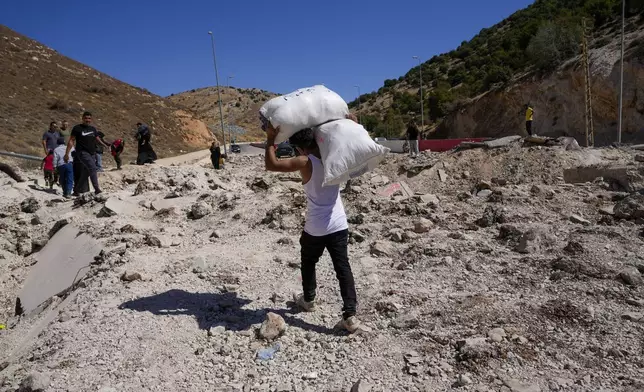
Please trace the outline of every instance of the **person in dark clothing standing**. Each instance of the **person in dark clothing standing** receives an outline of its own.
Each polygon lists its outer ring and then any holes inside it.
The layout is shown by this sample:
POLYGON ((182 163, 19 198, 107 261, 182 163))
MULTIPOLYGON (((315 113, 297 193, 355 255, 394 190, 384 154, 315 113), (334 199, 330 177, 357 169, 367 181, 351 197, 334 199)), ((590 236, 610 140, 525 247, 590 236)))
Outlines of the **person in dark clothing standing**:
POLYGON ((96 144, 101 142, 98 137, 96 128, 91 125, 92 121, 92 114, 89 112, 84 112, 82 118, 83 123, 73 127, 64 158, 64 162, 69 162, 69 154, 75 143, 76 154, 74 161, 80 161, 83 170, 79 178, 79 182, 86 181, 89 176, 93 186, 95 194, 102 193, 99 185, 96 164, 96 144))
POLYGON ((150 143, 151 133, 147 125, 141 123, 137 123, 137 133, 136 135, 138 143, 137 160, 137 165, 142 165, 146 163, 153 163, 158 158, 152 147, 150 143))
POLYGON ((221 151, 219 143, 215 141, 216 142, 213 142, 210 148, 211 156, 211 161, 215 169, 218 170, 220 169, 220 165, 221 151))
POLYGON ((407 132, 407 141, 408 139, 410 150, 409 148, 410 157, 417 157, 419 153, 419 131, 417 125, 413 119, 408 125, 407 132))

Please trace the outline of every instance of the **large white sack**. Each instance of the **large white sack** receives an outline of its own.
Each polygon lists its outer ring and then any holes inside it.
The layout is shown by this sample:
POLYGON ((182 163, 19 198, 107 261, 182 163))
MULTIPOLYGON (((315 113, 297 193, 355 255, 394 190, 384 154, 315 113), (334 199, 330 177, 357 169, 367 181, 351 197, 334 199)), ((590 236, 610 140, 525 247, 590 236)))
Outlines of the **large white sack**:
POLYGON ((324 169, 324 179, 323 186, 338 185, 351 179, 355 178, 376 168, 390 150, 374 142, 362 125, 348 119, 344 119, 327 123, 315 128, 315 136, 320 151, 324 169))
POLYGON ((259 110, 260 114, 276 128, 279 127, 279 132, 275 141, 278 144, 288 140, 294 134, 303 129, 314 127, 329 121, 347 118, 349 111, 347 103, 336 93, 321 84, 311 87, 299 89, 289 94, 273 98, 264 104, 259 110))

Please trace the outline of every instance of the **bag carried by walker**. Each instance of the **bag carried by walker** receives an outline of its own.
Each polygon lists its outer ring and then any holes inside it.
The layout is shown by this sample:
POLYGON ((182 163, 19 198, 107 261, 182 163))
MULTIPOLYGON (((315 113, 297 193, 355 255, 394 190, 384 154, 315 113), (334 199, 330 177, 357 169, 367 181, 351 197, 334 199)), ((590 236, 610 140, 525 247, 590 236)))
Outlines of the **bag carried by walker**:
POLYGON ((291 93, 271 99, 262 106, 259 111, 264 131, 269 122, 279 130, 275 140, 276 145, 286 141, 294 134, 303 129, 310 128, 335 120, 344 119, 349 113, 348 105, 338 94, 322 85, 316 85, 311 87, 299 89, 291 93))
POLYGON ((338 185, 349 180, 360 176, 376 168, 383 159, 390 149, 375 143, 363 126, 349 119, 344 119, 326 123, 314 128, 316 140, 319 148, 324 168, 324 177, 323 186, 338 185))

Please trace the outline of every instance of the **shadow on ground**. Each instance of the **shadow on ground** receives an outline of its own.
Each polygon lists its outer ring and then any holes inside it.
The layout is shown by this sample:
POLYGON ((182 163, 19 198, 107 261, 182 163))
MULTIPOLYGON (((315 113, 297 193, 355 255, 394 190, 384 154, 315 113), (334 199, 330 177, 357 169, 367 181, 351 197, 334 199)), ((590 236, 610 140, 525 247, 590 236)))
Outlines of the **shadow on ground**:
POLYGON ((267 313, 271 312, 281 315, 290 327, 296 327, 309 331, 330 335, 334 334, 334 330, 323 326, 311 324, 292 316, 298 312, 282 309, 243 309, 253 301, 238 297, 237 293, 193 293, 182 290, 174 289, 162 293, 125 302, 118 307, 122 309, 128 309, 140 312, 149 312, 155 315, 166 316, 186 315, 194 317, 200 329, 207 330, 215 326, 225 326, 227 330, 238 331, 248 330, 254 325, 264 321, 267 313))

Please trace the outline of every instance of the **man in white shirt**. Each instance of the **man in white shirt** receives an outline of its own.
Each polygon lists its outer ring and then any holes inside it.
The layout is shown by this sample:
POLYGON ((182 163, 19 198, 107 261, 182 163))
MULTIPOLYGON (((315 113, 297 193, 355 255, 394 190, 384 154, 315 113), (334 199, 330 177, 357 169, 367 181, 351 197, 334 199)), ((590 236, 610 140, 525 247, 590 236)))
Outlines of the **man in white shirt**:
POLYGON ((278 160, 275 151, 275 138, 278 131, 267 124, 267 136, 265 160, 266 171, 293 172, 299 171, 307 198, 307 209, 305 226, 300 240, 301 248, 301 270, 303 293, 294 298, 297 305, 304 310, 315 311, 316 281, 315 267, 326 248, 330 254, 339 284, 343 303, 343 316, 339 326, 352 333, 359 329, 360 323, 356 316, 357 298, 354 279, 348 257, 348 224, 338 185, 322 187, 324 172, 318 147, 312 129, 301 130, 289 139, 289 143, 298 149, 300 156, 288 159, 278 160))

